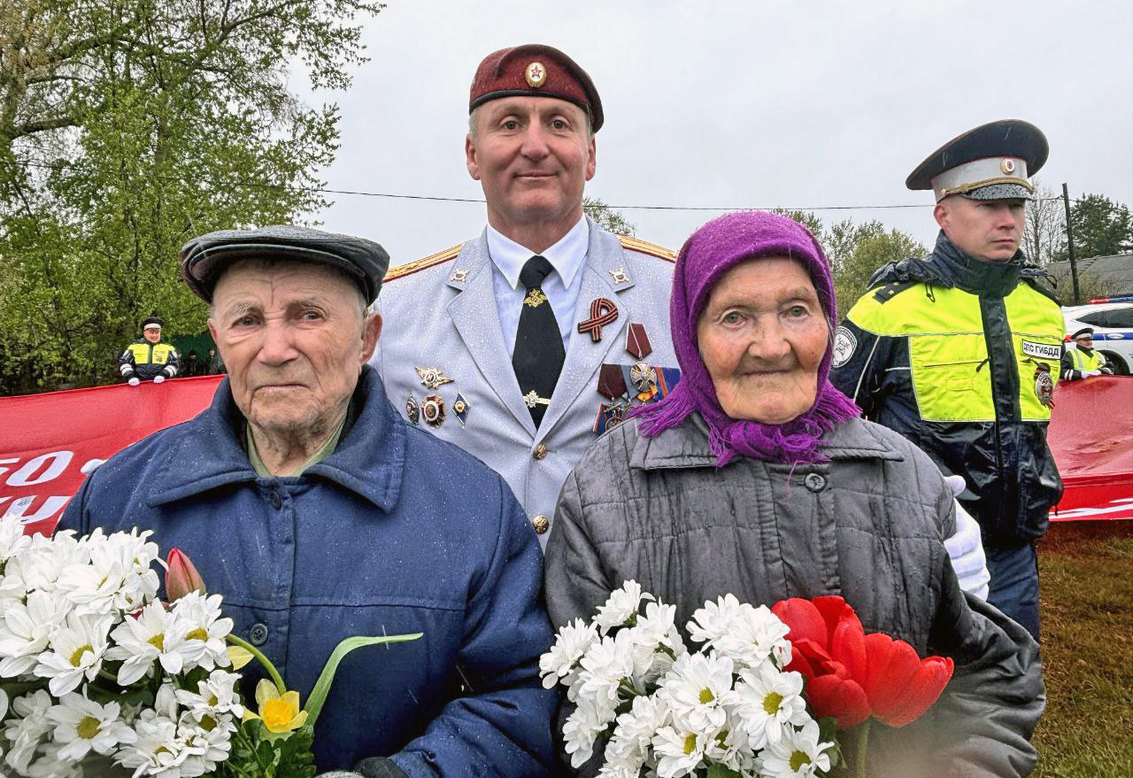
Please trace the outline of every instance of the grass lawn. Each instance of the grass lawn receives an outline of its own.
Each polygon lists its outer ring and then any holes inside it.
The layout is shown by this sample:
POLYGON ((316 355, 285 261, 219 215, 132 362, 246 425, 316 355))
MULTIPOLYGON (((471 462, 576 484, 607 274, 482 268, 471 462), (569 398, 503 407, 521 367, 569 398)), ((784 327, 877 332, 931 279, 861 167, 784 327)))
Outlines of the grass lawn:
POLYGON ((1041 757, 1035 778, 1130 778, 1133 774, 1133 522, 1125 521, 1055 523, 1039 545, 1042 647, 1048 704, 1034 739, 1041 757))

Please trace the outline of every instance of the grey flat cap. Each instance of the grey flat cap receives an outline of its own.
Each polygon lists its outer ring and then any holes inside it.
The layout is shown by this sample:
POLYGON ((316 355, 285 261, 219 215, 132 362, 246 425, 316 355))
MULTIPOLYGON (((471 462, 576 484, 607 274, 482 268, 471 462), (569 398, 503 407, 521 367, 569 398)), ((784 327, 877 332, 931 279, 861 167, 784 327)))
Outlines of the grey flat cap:
POLYGON ((235 261, 246 259, 276 259, 313 262, 332 266, 344 272, 358 284, 369 304, 377 297, 390 258, 381 245, 366 239, 289 225, 276 225, 253 230, 219 230, 192 239, 181 249, 180 258, 183 278, 193 292, 207 302, 211 302, 215 285, 223 270, 235 261))

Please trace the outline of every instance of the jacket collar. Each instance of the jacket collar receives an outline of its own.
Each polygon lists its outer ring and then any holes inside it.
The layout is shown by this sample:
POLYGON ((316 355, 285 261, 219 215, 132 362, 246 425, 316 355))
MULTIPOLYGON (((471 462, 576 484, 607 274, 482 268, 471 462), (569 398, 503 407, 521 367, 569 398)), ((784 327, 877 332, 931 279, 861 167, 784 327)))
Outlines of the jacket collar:
POLYGON ((1020 272, 1027 263, 1021 249, 1007 262, 992 262, 977 259, 960 250, 941 230, 933 251, 936 266, 940 269, 946 281, 964 291, 972 294, 996 297, 1002 297, 1010 294, 1018 283, 1020 272))
MULTIPOLYGON (((329 481, 364 498, 387 513, 397 504, 404 475, 407 447, 407 434, 388 401, 380 378, 375 369, 367 365, 363 370, 358 390, 362 401, 358 417, 332 454, 303 473, 298 480, 315 478, 329 481)), ((159 464, 147 500, 152 508, 223 487, 246 482, 280 480, 272 478, 258 479, 240 442, 239 433, 244 420, 232 398, 229 379, 225 378, 218 387, 211 406, 186 424, 159 464)))
MULTIPOLYGON (((666 430, 652 439, 636 434, 630 458, 630 468, 646 470, 679 469, 707 467, 716 468, 716 458, 709 448, 709 428, 698 413, 693 413, 677 426, 666 430)), ((867 424, 860 419, 851 419, 835 428, 822 439, 818 450, 831 460, 852 459, 876 459, 900 461, 905 455, 867 424)), ((626 422, 637 425, 637 419, 626 422)), ((743 456, 735 461, 744 461, 743 456)))

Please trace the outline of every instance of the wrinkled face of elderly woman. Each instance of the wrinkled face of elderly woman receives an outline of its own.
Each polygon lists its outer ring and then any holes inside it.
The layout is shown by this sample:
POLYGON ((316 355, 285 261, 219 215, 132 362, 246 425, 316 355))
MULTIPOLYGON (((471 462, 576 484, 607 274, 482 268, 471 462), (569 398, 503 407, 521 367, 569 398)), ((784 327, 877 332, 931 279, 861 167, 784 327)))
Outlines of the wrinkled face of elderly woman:
POLYGON ((802 263, 784 256, 750 259, 730 269, 714 286, 696 327, 701 358, 710 376, 723 411, 734 420, 751 420, 766 424, 783 424, 799 416, 814 404, 818 387, 818 370, 830 338, 829 327, 810 276, 802 263))

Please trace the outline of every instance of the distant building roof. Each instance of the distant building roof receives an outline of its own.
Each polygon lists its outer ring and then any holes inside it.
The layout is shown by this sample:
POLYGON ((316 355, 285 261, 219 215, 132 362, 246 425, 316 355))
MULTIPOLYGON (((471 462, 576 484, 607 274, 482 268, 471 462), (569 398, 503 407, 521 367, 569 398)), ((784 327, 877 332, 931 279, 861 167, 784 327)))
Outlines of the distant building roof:
MULTIPOLYGON (((1133 293, 1133 252, 1123 254, 1093 257, 1084 259, 1077 259, 1076 263, 1080 279, 1088 278, 1101 284, 1112 293, 1133 293)), ((1070 266, 1068 261, 1057 261, 1049 264, 1046 269, 1059 283, 1061 293, 1063 280, 1070 284, 1070 266)))

